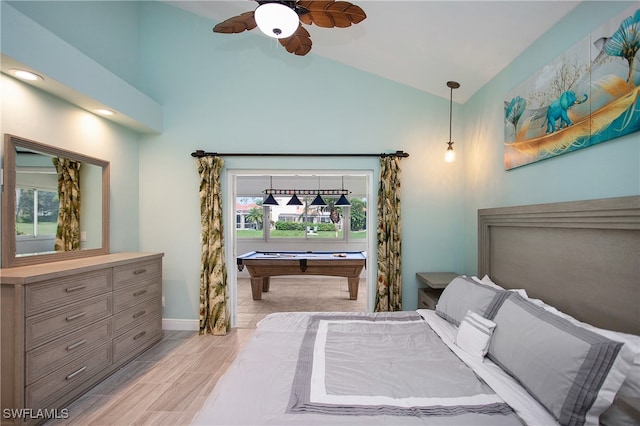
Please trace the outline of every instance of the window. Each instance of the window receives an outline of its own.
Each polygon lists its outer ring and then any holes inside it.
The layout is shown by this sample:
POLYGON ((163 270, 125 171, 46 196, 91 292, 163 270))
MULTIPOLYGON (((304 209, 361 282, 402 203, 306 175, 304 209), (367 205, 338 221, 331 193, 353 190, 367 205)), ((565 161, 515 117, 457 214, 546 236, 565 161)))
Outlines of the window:
POLYGON ((264 225, 264 208, 262 207, 263 197, 236 197, 236 230, 237 238, 264 238, 263 223, 264 225))
POLYGON ((337 172, 330 174, 280 174, 271 176, 263 174, 235 175, 234 187, 236 192, 235 205, 235 224, 236 238, 240 240, 296 242, 295 240, 326 242, 351 242, 366 243, 368 237, 367 228, 367 208, 370 177, 365 173, 343 173, 337 172), (262 206, 269 187, 280 193, 273 195, 279 205, 269 206, 262 206), (335 206, 342 190, 347 191, 351 206, 335 206), (324 206, 315 206, 311 205, 319 190, 323 192, 322 198, 328 204, 324 206), (295 191, 302 205, 287 205, 295 191))
POLYGON ((311 206, 314 196, 304 196, 299 197, 303 204, 290 206, 286 204, 292 197, 287 196, 283 197, 275 197, 280 206, 270 206, 272 226, 269 232, 269 237, 274 239, 278 238, 311 239, 344 239, 344 208, 331 206, 338 200, 324 197, 327 206, 311 206), (331 211, 335 212, 332 219, 331 211))
POLYGON ((16 235, 23 237, 34 237, 56 235, 59 204, 58 195, 57 191, 33 188, 16 188, 16 235))
POLYGON ((275 197, 279 206, 262 206, 263 197, 252 197, 245 196, 236 198, 236 234, 238 239, 306 239, 337 239, 341 240, 354 239, 367 239, 366 218, 367 200, 363 197, 350 199, 351 206, 335 206, 338 197, 324 197, 327 206, 311 206, 314 197, 299 197, 304 205, 287 205, 291 196, 275 197))

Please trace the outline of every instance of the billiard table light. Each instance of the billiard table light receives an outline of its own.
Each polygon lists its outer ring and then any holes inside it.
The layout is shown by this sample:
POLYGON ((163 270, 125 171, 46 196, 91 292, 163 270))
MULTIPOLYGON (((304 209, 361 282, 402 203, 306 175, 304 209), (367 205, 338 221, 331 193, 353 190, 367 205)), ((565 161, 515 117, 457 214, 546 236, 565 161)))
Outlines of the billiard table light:
POLYGON ((267 198, 263 201, 263 205, 271 205, 276 206, 280 204, 274 199, 273 194, 269 194, 267 198))
POLYGON ((337 206, 350 206, 350 203, 344 194, 343 193, 335 204, 337 206))
POLYGON ((324 200, 320 194, 318 194, 311 203, 310 205, 315 206, 326 206, 327 204, 324 200))
POLYGON ((302 201, 298 198, 296 194, 294 193, 292 197, 287 204, 288 205, 303 205, 302 201))
POLYGON ((265 193, 268 193, 268 197, 263 201, 263 205, 276 206, 280 205, 279 204, 275 199, 273 196, 273 185, 272 178, 270 175, 270 187, 271 189, 265 191, 265 193))

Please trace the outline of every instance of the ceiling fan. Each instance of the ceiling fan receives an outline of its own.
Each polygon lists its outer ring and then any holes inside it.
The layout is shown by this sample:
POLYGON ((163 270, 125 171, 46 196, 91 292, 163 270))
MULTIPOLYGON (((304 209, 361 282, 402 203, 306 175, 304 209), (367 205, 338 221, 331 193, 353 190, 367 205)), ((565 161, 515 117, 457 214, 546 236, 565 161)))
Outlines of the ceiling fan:
POLYGON ((329 1, 299 0, 295 1, 255 0, 259 6, 253 11, 246 12, 228 19, 218 24, 213 28, 213 32, 230 34, 251 30, 258 26, 261 31, 268 36, 279 39, 280 44, 289 52, 303 57, 311 50, 312 44, 309 32, 300 24, 313 25, 325 28, 344 28, 363 21, 366 17, 365 12, 358 6, 346 1, 329 1))

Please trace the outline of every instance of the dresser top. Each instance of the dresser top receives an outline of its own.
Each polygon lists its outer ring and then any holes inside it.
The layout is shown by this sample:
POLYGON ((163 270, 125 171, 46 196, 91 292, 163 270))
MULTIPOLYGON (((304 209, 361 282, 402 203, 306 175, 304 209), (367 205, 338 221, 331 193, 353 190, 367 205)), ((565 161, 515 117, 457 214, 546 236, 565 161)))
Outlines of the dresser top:
POLYGON ((162 257, 164 253, 122 252, 63 261, 38 264, 34 265, 0 269, 0 284, 5 285, 22 285, 68 275, 71 273, 81 273, 103 268, 123 265, 140 261, 156 259, 162 257))

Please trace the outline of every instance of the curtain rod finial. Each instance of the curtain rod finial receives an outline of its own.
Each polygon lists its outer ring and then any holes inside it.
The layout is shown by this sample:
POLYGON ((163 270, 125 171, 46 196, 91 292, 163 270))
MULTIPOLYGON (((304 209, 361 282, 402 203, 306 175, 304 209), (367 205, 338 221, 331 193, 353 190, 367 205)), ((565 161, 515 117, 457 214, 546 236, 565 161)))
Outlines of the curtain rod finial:
POLYGON ((197 150, 191 154, 192 157, 196 157, 200 158, 204 156, 205 154, 206 153, 202 150, 197 150))

